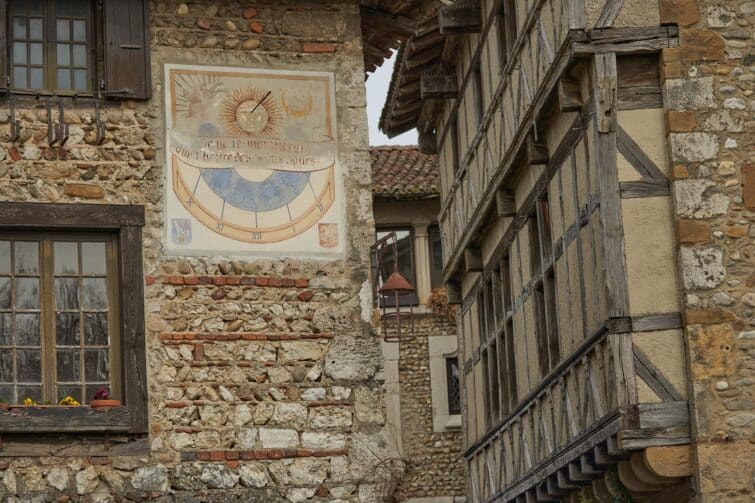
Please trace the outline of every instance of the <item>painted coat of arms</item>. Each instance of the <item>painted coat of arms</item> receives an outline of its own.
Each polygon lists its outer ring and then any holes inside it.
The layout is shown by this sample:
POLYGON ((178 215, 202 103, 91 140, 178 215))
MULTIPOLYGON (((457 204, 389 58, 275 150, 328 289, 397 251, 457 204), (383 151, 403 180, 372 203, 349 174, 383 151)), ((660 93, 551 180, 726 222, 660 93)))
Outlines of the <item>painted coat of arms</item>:
POLYGON ((333 224, 342 230, 340 175, 337 164, 333 79, 331 74, 316 72, 298 72, 176 65, 165 65, 166 81, 168 188, 168 219, 191 219, 191 240, 168 239, 169 249, 180 252, 246 252, 270 255, 331 255, 343 249, 321 246, 317 223, 333 224))

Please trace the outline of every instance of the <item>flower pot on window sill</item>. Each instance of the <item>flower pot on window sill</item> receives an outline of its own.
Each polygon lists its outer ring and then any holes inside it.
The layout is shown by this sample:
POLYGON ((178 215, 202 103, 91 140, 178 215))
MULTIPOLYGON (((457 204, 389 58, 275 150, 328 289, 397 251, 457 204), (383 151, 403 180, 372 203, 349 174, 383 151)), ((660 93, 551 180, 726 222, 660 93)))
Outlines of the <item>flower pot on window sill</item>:
POLYGON ((106 410, 117 407, 121 406, 122 404, 120 400, 110 399, 98 399, 100 400, 94 399, 96 400, 91 400, 89 404, 92 409, 99 410, 106 410))

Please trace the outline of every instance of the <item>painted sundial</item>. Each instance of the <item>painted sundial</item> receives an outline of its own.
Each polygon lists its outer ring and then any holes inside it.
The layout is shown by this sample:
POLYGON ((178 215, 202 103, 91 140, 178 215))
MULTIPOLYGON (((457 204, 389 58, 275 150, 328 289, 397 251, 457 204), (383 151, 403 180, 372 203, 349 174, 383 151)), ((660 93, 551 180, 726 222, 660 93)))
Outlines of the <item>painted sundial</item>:
POLYGON ((170 244, 179 249, 213 250, 227 248, 231 251, 255 251, 255 244, 266 244, 270 251, 296 251, 281 244, 292 240, 305 251, 321 248, 326 251, 337 247, 340 216, 334 209, 339 199, 333 108, 334 101, 332 75, 323 73, 166 65, 168 117, 166 134, 170 189, 168 211, 170 244))

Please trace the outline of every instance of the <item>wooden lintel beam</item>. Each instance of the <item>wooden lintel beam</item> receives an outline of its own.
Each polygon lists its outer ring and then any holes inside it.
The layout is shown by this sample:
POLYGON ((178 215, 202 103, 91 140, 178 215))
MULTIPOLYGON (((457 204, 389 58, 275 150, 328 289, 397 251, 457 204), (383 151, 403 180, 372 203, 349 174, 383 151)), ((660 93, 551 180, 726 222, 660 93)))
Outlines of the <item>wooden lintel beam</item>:
POLYGON ((506 189, 499 189, 496 193, 496 205, 497 215, 500 217, 513 217, 516 213, 516 204, 513 191, 506 189))
POLYGON ((481 251, 479 248, 473 247, 469 247, 464 250, 464 256, 465 268, 466 272, 477 272, 482 271, 483 267, 483 263, 481 251))
POLYGON ((581 110, 583 103, 580 86, 578 81, 565 77, 558 80, 557 90, 559 109, 560 112, 576 111, 581 110))
POLYGON ((451 99, 456 98, 458 92, 455 77, 450 73, 436 67, 435 69, 424 72, 421 77, 421 87, 420 85, 422 99, 427 99, 431 98, 438 99, 451 99))
POLYGON ((452 6, 441 8, 438 14, 438 23, 440 32, 444 34, 457 33, 479 33, 482 28, 482 13, 480 7, 470 5, 464 6, 452 6))

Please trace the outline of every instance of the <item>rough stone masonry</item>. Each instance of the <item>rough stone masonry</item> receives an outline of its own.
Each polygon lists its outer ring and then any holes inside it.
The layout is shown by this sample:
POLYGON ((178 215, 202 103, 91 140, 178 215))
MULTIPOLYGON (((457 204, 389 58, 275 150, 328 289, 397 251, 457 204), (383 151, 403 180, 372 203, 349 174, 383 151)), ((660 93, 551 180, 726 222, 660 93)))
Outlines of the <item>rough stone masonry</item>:
POLYGON ((755 317, 755 278, 753 240, 755 236, 755 185, 753 99, 755 79, 753 45, 753 25, 755 21, 755 1, 661 0, 661 22, 680 26, 680 47, 662 51, 668 128, 674 177, 673 182, 679 250, 680 275, 684 290, 686 334, 690 380, 688 384, 695 442, 695 462, 701 501, 751 501, 755 479, 753 459, 755 433, 755 317))
POLYGON ((380 346, 362 310, 360 293, 369 279, 368 249, 374 237, 358 2, 244 2, 225 0, 180 3, 171 1, 151 2, 151 56, 154 93, 151 102, 108 102, 103 111, 108 126, 104 143, 96 146, 92 108, 68 105, 64 121, 70 125, 70 138, 63 149, 46 146, 47 112, 28 101, 17 104, 22 127, 20 140, 11 143, 7 106, 0 113, 0 198, 4 201, 73 202, 100 203, 145 205, 144 245, 150 434, 148 448, 137 456, 87 455, 79 449, 62 456, 40 445, 37 457, 0 457, 0 496, 13 501, 330 501, 382 501, 396 483, 396 460, 385 442, 380 346), (339 163, 343 170, 347 204, 346 259, 333 261, 263 260, 236 261, 220 257, 173 258, 163 253, 165 184, 162 65, 166 63, 209 64, 261 68, 328 71, 335 73, 339 163))

